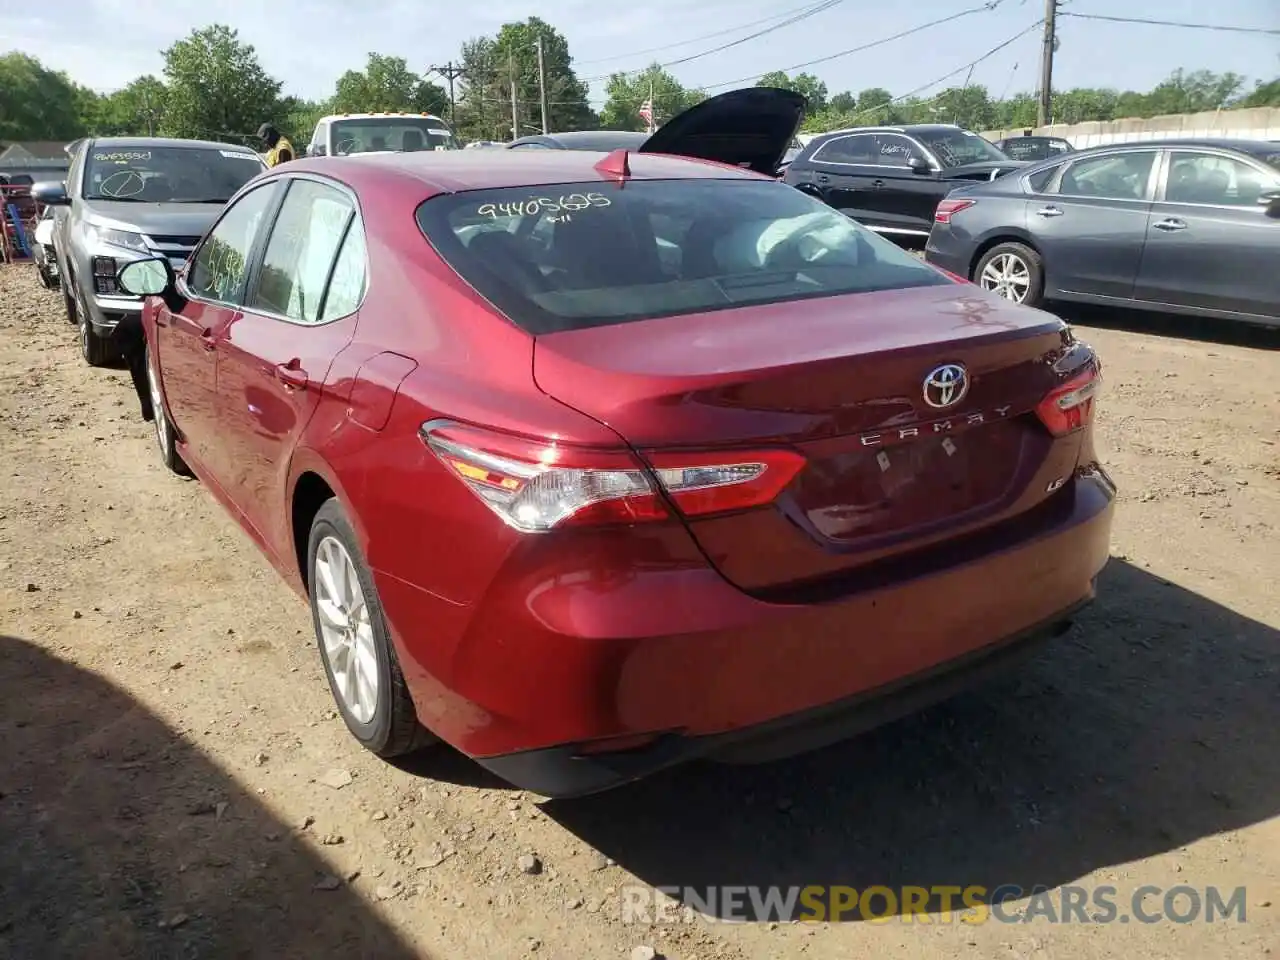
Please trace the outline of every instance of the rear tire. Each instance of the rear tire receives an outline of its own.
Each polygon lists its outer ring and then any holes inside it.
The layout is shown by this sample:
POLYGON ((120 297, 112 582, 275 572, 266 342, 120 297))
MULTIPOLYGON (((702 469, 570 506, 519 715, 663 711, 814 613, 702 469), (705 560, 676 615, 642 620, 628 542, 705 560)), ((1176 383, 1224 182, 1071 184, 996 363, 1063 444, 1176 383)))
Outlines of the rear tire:
POLYGON ((1043 302, 1044 278, 1043 260, 1037 251, 1025 244, 1017 242, 1003 242, 990 249, 980 258, 973 271, 972 281, 983 288, 1013 302, 1036 308, 1043 302))
POLYGON ((367 749, 380 757, 389 758, 410 753, 438 740, 420 724, 380 607, 371 572, 359 549, 357 537, 339 501, 333 497, 323 504, 312 522, 307 549, 308 592, 321 659, 335 702, 351 734, 367 749))

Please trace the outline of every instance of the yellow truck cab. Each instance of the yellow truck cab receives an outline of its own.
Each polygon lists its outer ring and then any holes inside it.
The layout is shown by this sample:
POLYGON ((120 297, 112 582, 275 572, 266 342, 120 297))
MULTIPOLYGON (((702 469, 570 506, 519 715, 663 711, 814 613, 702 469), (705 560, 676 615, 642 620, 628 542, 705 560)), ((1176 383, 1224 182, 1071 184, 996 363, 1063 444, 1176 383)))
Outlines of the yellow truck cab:
POLYGON ((365 153, 406 152, 460 149, 460 144, 447 123, 437 116, 427 113, 352 113, 325 116, 318 121, 306 151, 306 156, 335 156, 365 153))

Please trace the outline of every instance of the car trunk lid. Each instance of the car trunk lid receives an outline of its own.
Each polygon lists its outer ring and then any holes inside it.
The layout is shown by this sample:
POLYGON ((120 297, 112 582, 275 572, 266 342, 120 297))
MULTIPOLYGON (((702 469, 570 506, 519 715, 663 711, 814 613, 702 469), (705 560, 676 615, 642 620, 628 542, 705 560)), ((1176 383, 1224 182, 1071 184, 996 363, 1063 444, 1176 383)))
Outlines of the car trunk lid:
POLYGON ((1053 366, 1070 349, 1070 334, 1058 318, 1008 303, 966 284, 945 285, 816 299, 595 327, 538 337, 533 372, 541 390, 612 428, 645 457, 660 451, 756 450, 780 445, 803 453, 807 465, 774 503, 766 507, 688 521, 692 533, 723 575, 745 589, 769 588, 832 574, 991 523, 1043 501, 1049 491, 1030 483, 1048 468, 1070 474, 1078 440, 1055 441, 1034 415, 1034 408, 1061 379, 1053 366), (955 388, 957 369, 969 380, 966 389, 955 388))

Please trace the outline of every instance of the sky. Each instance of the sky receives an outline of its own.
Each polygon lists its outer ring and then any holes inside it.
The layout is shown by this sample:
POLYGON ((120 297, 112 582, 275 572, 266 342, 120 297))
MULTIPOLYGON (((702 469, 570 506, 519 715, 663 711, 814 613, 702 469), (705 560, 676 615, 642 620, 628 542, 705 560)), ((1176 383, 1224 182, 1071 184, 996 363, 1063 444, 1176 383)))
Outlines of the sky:
MULTIPOLYGON (((238 29, 242 40, 255 45, 264 68, 284 82, 284 92, 310 99, 328 98, 343 71, 362 68, 369 51, 404 57, 415 72, 457 58, 462 41, 496 33, 502 23, 538 15, 566 35, 579 77, 589 79, 595 108, 603 104, 605 75, 696 55, 771 26, 757 22, 811 5, 805 0, 646 0, 618 6, 593 0, 494 0, 461 4, 432 0, 381 0, 360 13, 352 0, 104 0, 43 0, 0 15, 0 52, 17 49, 101 92, 117 89, 143 73, 162 74, 161 50, 197 27, 220 21, 238 29)), ((1083 20, 1065 14, 1094 14, 1280 29, 1280 0, 1124 0, 1064 0, 1061 9, 1054 87, 1100 86, 1146 91, 1177 68, 1236 72, 1254 79, 1280 76, 1280 37, 1083 20)), ((982 4, 985 0, 917 0, 908 4, 874 0, 844 0, 832 8, 763 36, 668 68, 681 83, 715 93, 751 84, 761 74, 834 54, 982 4)), ((1043 0, 999 0, 994 10, 978 12, 905 38, 804 68, 825 80, 831 93, 881 86, 900 96, 922 87, 921 97, 965 82, 968 64, 1043 16, 1043 0), (957 75, 927 87, 954 70, 957 75)), ((1041 36, 1035 28, 974 67, 969 83, 985 85, 994 97, 1036 89, 1041 36)))

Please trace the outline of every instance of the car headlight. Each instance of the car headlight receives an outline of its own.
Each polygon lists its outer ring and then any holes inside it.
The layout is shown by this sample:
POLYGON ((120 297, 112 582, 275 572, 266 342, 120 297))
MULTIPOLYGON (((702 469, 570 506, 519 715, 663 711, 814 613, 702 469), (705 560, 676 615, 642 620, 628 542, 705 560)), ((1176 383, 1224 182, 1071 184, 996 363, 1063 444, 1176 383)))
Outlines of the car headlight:
POLYGON ((95 240, 100 243, 123 248, 146 254, 151 252, 148 248, 142 235, 139 233, 111 228, 99 227, 92 227, 92 235, 95 240))

